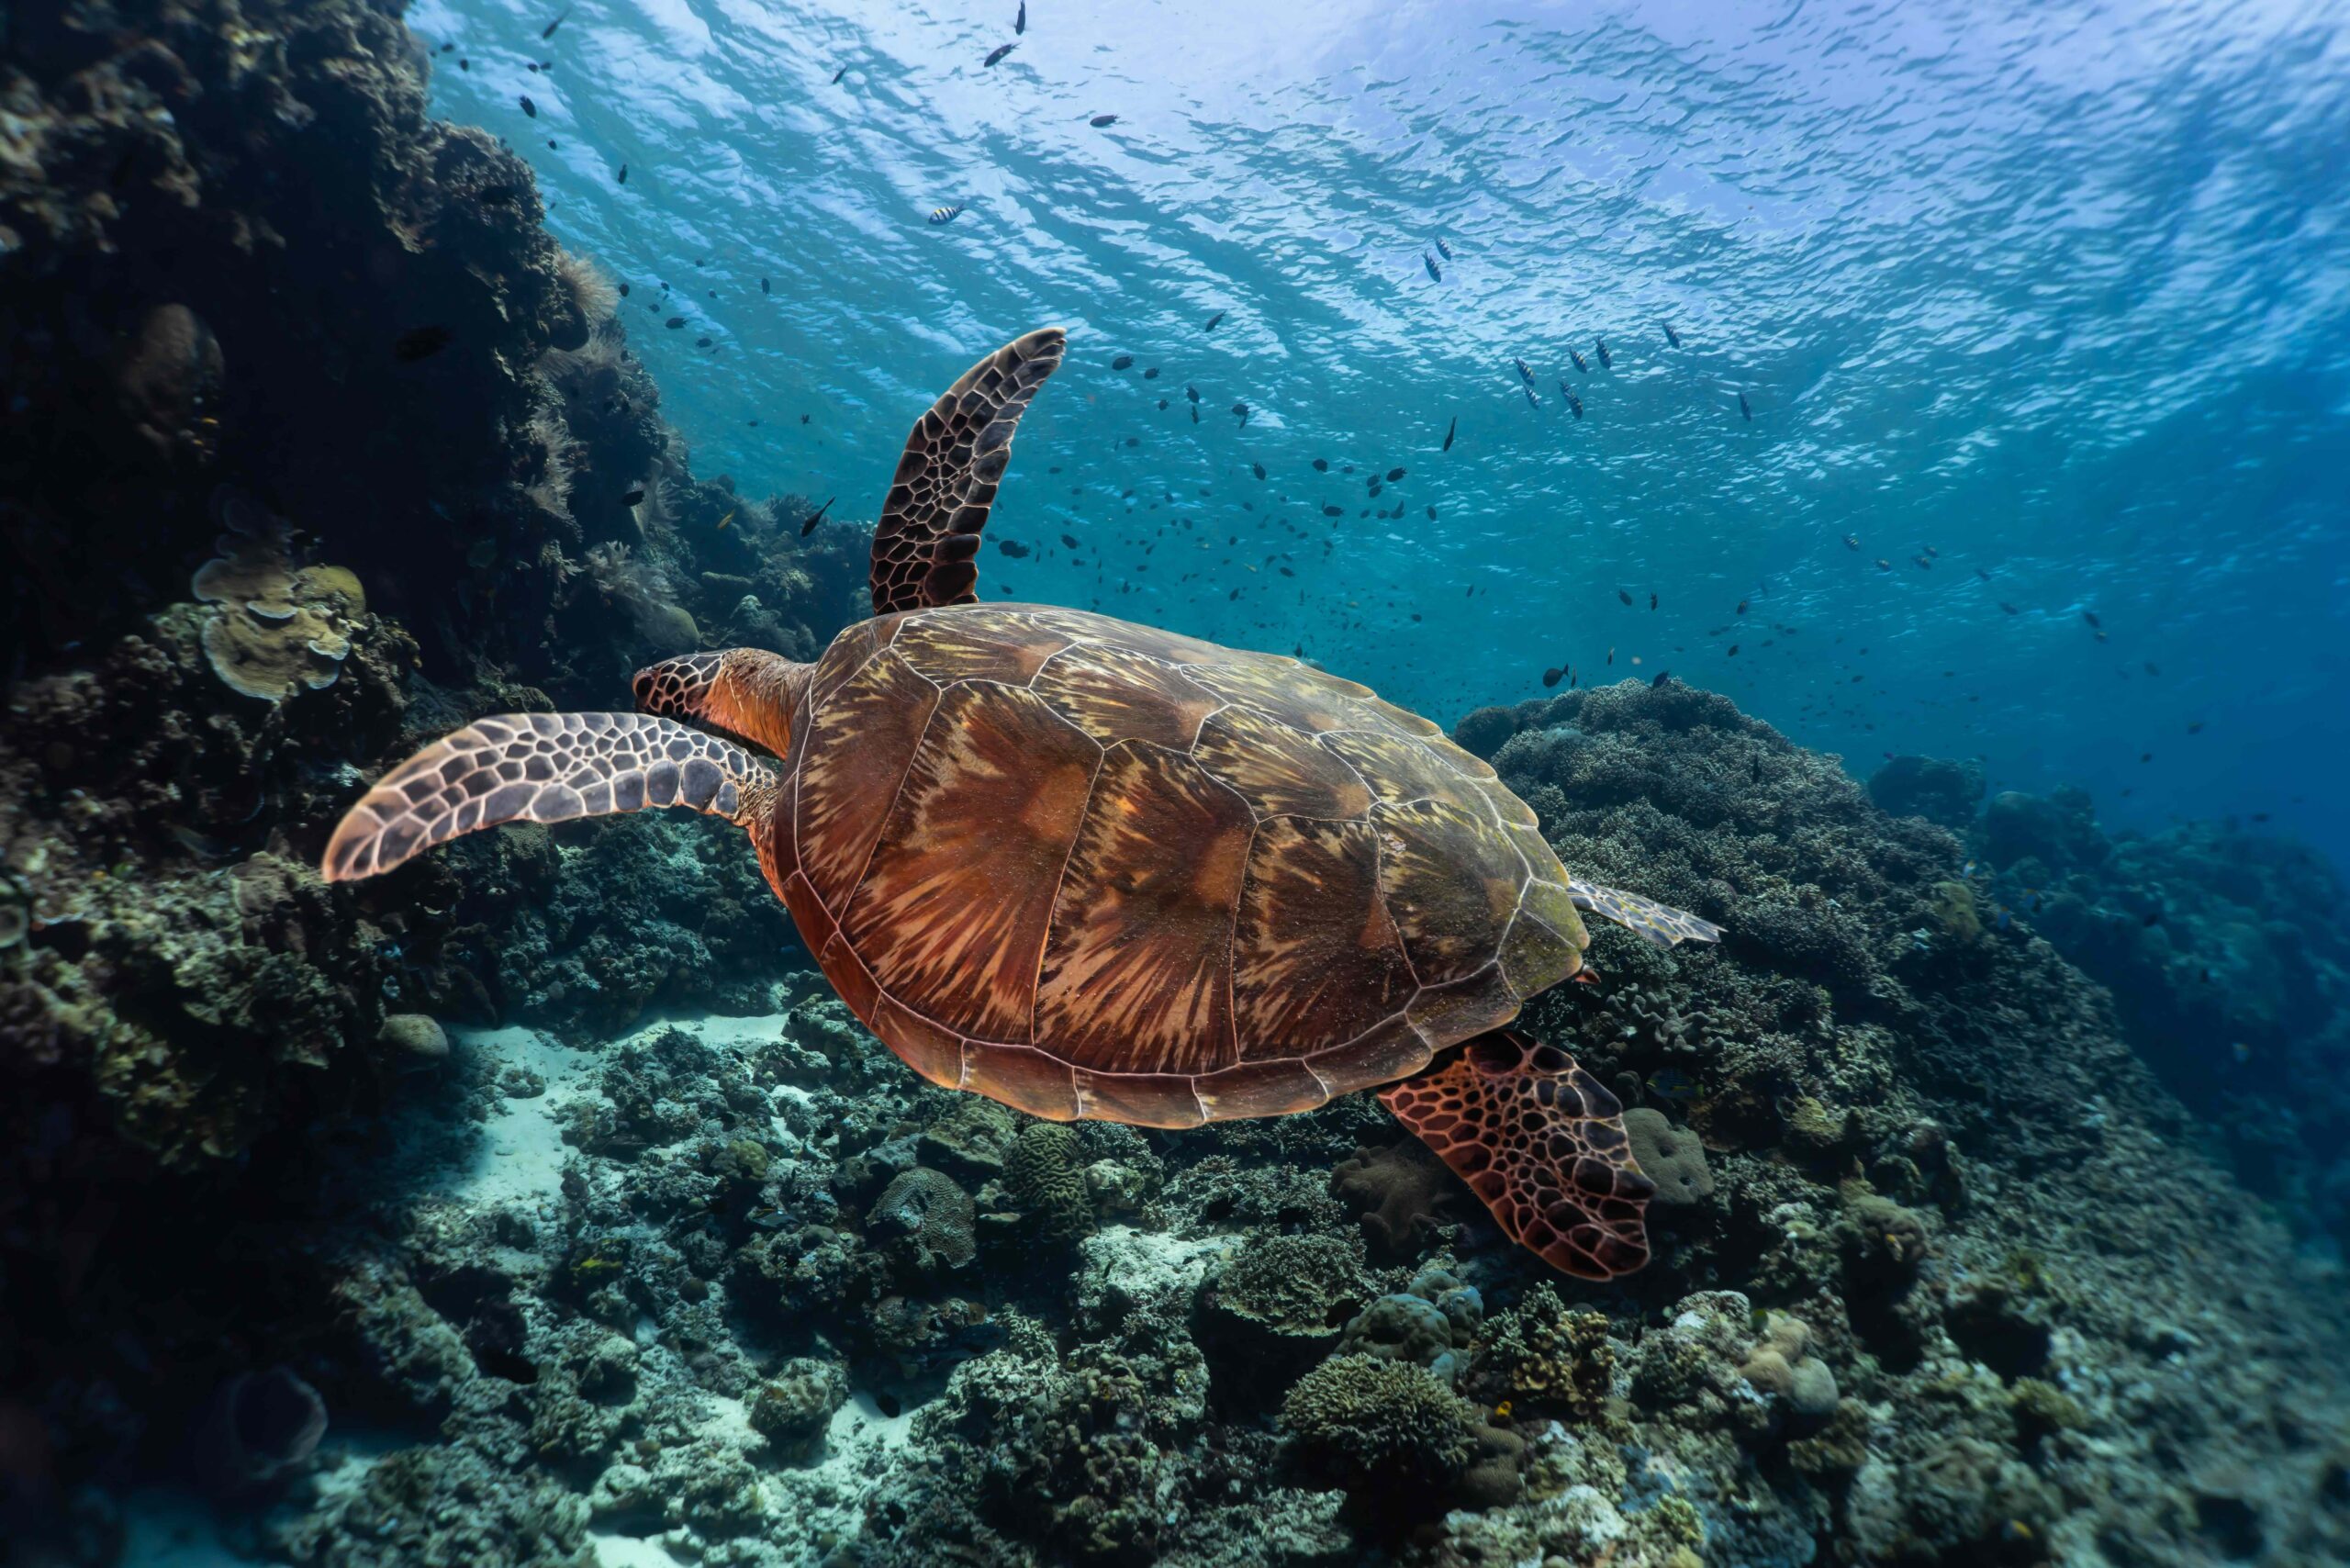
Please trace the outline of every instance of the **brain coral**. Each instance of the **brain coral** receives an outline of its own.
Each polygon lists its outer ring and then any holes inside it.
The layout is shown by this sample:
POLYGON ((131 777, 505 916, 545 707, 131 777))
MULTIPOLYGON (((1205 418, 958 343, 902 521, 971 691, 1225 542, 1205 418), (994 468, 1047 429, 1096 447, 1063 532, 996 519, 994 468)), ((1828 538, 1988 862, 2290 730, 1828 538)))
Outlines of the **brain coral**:
POLYGON ((1038 1223, 1043 1238, 1055 1243, 1069 1243, 1091 1229, 1092 1215, 1076 1135, 1064 1126, 1033 1121, 1021 1131, 1004 1162, 1004 1186, 1021 1210, 1038 1223))
POLYGON ((243 498, 226 492, 215 510, 225 531, 215 543, 220 554, 196 570, 190 587, 196 599, 215 607, 202 633, 203 648, 214 670, 228 686, 247 696, 276 703, 304 689, 321 689, 334 685, 351 651, 351 634, 365 611, 364 595, 357 577, 343 567, 295 565, 288 524, 243 498))

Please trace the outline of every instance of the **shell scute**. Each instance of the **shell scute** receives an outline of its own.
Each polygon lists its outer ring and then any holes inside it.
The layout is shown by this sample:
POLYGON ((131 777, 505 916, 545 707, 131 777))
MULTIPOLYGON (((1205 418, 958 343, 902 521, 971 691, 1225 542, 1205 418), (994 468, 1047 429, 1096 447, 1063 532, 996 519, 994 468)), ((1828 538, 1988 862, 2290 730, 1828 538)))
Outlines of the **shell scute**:
POLYGON ((1107 745, 1122 741, 1145 741, 1177 751, 1189 750, 1199 736, 1202 722, 1221 705, 1220 700, 1187 678, 1174 666, 1113 644, 1083 642, 1057 654, 1036 674, 1031 688, 1107 745))
POLYGON ((1313 739, 1248 707, 1226 707, 1202 724, 1193 755, 1203 767, 1249 801, 1261 817, 1298 815, 1331 820, 1366 819, 1373 799, 1371 787, 1339 757, 1322 748, 1313 739))
POLYGON ((1035 988, 1035 1037, 1080 1067, 1107 1071, 1206 1072, 1238 1060, 1230 1006, 1229 969, 1232 931, 1255 823, 1246 802, 1184 755, 1140 743, 1111 748, 1074 846, 1069 855, 1035 988))
POLYGON ((800 867, 827 907, 837 913, 848 906, 884 827, 910 760, 919 745, 939 700, 939 689, 891 651, 869 655, 821 704, 811 703, 791 810, 791 833, 797 846, 800 867))
POLYGON ((1021 688, 975 680, 947 687, 910 766, 841 925, 893 997, 928 1017, 977 1039, 1026 1040, 1035 979, 1060 874, 1085 813, 1101 750, 1042 699, 1021 688))
POLYGON ((1379 844, 1371 824, 1282 817, 1262 823, 1251 851, 1234 944, 1233 991, 1238 1036, 1247 1040, 1281 1040, 1301 1052, 1313 1052, 1355 1038, 1402 1009, 1417 988, 1399 935, 1379 893, 1379 844))
POLYGON ((1418 980, 1433 987, 1456 980, 1491 963, 1517 905, 1528 875, 1521 857, 1490 824, 1464 809, 1438 799, 1377 803, 1371 812, 1381 845, 1380 886, 1388 913, 1395 923, 1418 980))

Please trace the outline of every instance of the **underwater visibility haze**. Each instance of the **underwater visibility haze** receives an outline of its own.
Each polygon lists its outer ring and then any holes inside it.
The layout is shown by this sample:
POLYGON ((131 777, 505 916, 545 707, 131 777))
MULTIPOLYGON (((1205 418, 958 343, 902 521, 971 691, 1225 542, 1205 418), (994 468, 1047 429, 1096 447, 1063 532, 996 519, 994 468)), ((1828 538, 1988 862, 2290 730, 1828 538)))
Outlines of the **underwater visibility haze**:
POLYGON ((791 5, 753 0, 50 0, 0 23, 0 504, 9 691, 0 727, 0 1563, 1101 1565, 1712 1568, 2320 1564, 2350 1561, 2350 834, 2341 823, 2350 573, 2350 12, 2338 6, 791 5))

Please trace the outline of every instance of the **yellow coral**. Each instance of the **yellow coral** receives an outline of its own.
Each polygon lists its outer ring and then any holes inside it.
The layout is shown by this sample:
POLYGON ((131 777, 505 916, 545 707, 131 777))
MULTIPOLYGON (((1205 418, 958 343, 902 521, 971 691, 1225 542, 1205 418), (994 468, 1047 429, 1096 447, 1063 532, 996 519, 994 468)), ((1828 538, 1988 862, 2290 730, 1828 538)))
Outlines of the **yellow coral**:
POLYGON ((295 565, 287 523, 241 497, 226 496, 217 510, 225 531, 215 543, 220 555, 199 567, 190 584, 195 598, 215 607, 202 633, 202 645, 214 670, 225 683, 244 695, 276 703, 304 689, 322 689, 334 684, 352 648, 351 637, 366 610, 364 591, 355 575, 340 566, 295 565))

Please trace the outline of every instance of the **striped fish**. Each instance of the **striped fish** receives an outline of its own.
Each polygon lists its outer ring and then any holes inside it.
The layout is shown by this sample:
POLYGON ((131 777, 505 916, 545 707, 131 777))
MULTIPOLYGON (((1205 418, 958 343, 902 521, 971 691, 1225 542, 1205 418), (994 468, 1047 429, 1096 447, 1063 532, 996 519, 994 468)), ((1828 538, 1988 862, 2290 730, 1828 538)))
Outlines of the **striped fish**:
POLYGON ((928 216, 927 221, 934 225, 942 225, 952 221, 963 209, 962 205, 943 206, 933 210, 928 216))

